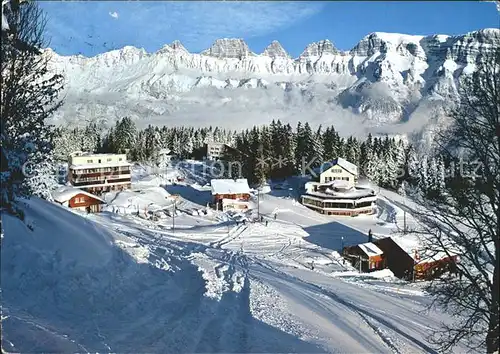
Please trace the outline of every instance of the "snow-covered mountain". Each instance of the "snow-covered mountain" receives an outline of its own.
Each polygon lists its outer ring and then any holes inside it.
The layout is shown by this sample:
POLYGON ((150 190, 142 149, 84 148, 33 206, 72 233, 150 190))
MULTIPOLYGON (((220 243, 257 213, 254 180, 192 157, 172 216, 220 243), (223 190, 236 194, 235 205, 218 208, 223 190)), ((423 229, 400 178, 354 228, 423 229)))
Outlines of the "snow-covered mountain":
POLYGON ((381 127, 387 129, 395 123, 404 122, 413 128, 427 124, 421 120, 456 95, 458 78, 474 71, 476 63, 482 55, 500 46, 500 29, 485 29, 458 36, 435 35, 419 36, 376 32, 365 37, 349 52, 339 51, 329 39, 309 44, 298 58, 291 58, 279 42, 274 41, 260 54, 254 53, 242 39, 219 39, 209 48, 198 54, 189 52, 178 40, 153 53, 129 46, 89 58, 81 56, 61 56, 48 49, 46 53, 51 54, 51 69, 66 76, 65 105, 55 118, 56 123, 71 122, 77 123, 89 120, 102 120, 112 123, 116 118, 128 115, 145 124, 171 124, 245 126, 268 122, 274 118, 292 122, 306 120, 314 124, 324 123, 352 129, 354 122, 363 123, 364 127, 381 127))

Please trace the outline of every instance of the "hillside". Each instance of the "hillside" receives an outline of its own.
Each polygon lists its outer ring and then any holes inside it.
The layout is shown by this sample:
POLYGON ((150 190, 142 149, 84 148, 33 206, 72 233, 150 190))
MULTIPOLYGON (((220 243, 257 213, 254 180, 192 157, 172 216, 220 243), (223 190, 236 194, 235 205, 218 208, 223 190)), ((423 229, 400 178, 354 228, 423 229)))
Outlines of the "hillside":
POLYGON ((443 115, 442 107, 456 97, 458 82, 462 76, 472 73, 481 56, 500 46, 500 29, 485 29, 458 36, 434 35, 428 37, 376 32, 366 36, 349 52, 339 51, 332 42, 327 40, 309 44, 298 58, 291 58, 279 42, 274 41, 260 54, 254 53, 242 39, 220 39, 202 53, 189 53, 178 40, 154 53, 133 47, 126 47, 88 58, 81 56, 60 56, 48 49, 46 54, 51 54, 51 68, 66 77, 65 104, 53 120, 59 124, 70 122, 76 124, 89 120, 103 121, 109 124, 119 117, 130 115, 142 125, 152 124, 217 125, 235 128, 268 122, 274 118, 294 123, 299 120, 306 120, 314 124, 336 124, 344 134, 363 133, 363 128, 390 132, 418 130, 443 115))
POLYGON ((136 214, 136 207, 146 205, 150 210, 171 209, 168 200, 159 197, 157 181, 136 174, 136 190, 110 193, 108 210, 98 214, 79 213, 34 197, 23 207, 26 218, 24 222, 8 215, 2 215, 4 234, 1 251, 3 349, 12 352, 281 352, 295 353, 330 352, 355 353, 364 352, 435 353, 426 339, 433 329, 451 318, 443 312, 422 312, 431 300, 420 285, 396 279, 388 269, 368 274, 359 274, 350 264, 342 262, 339 252, 342 246, 365 242, 367 229, 372 229, 377 237, 398 232, 400 217, 388 193, 378 215, 353 218, 325 216, 308 209, 289 198, 286 191, 281 195, 274 190, 260 198, 260 211, 267 222, 235 223, 242 215, 220 212, 202 213, 211 191, 186 177, 186 184, 165 186, 168 194, 179 194, 174 231, 171 213, 154 222, 136 214))

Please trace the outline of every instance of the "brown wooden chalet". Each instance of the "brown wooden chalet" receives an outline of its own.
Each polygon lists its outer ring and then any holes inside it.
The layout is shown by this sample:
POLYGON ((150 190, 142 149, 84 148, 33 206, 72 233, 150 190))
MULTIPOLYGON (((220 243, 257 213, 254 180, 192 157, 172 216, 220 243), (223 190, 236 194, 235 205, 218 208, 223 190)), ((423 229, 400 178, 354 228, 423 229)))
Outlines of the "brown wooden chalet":
POLYGON ((222 209, 222 203, 224 199, 227 199, 243 201, 247 202, 250 198, 250 189, 248 184, 247 179, 212 179, 211 182, 213 203, 221 209, 222 209))
POLYGON ((369 272, 377 270, 385 269, 385 261, 384 252, 378 247, 373 243, 369 242, 369 243, 360 244, 353 246, 345 247, 342 252, 344 258, 348 259, 352 265, 363 272, 369 272))
POLYGON ((75 209, 92 213, 100 212, 105 204, 105 201, 98 197, 80 189, 70 186, 63 186, 51 194, 55 202, 73 209, 75 209))

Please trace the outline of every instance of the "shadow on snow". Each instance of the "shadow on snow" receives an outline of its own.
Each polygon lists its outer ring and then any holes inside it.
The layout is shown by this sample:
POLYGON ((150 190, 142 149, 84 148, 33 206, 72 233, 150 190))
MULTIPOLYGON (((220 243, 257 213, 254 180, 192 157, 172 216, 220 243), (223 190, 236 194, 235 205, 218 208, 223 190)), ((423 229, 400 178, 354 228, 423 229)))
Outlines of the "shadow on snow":
POLYGON ((343 247, 355 245, 368 242, 368 236, 361 232, 351 228, 338 222, 325 223, 327 224, 316 225, 304 228, 304 230, 310 235, 304 238, 304 239, 312 243, 324 248, 339 252, 340 253, 343 247))
MULTIPOLYGON (((206 284, 198 267, 184 258, 193 252, 203 251, 204 246, 170 240, 159 247, 150 249, 149 263, 139 263, 123 250, 113 245, 112 257, 107 264, 99 268, 90 268, 63 266, 53 257, 49 257, 18 242, 18 238, 6 232, 2 245, 2 304, 12 316, 2 322, 4 339, 15 344, 13 350, 24 352, 73 352, 77 351, 154 352, 325 352, 318 347, 266 324, 252 317, 249 303, 250 289, 247 277, 241 292, 226 292, 219 301, 205 296, 206 284), (160 269, 151 265, 162 261, 168 264, 167 269, 160 269), (27 258, 31 261, 17 262, 27 258)), ((22 222, 11 217, 4 226, 22 222)))

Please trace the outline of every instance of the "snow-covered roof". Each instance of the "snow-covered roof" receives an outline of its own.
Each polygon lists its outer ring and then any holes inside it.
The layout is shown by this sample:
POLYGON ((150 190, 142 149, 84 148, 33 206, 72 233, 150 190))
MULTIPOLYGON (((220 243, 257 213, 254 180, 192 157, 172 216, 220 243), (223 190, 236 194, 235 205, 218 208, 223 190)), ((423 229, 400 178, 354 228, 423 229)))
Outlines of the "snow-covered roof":
MULTIPOLYGON (((436 252, 425 249, 421 241, 417 235, 407 234, 408 235, 396 236, 389 237, 403 250, 412 258, 416 261, 416 264, 418 264, 437 261, 448 257, 448 254, 445 252, 436 252)), ((459 251, 449 249, 448 252, 451 256, 455 256, 459 255, 459 251)))
POLYGON ((247 179, 212 179, 211 181, 212 191, 212 195, 219 194, 250 194, 250 189, 248 184, 247 179))
POLYGON ((372 196, 357 198, 350 198, 344 197, 344 199, 342 199, 342 197, 329 196, 325 197, 325 196, 320 197, 313 194, 306 194, 302 195, 302 197, 306 197, 309 199, 316 200, 321 202, 342 203, 349 203, 354 204, 355 201, 357 204, 365 202, 374 202, 378 199, 377 198, 376 196, 372 196))
POLYGON ((367 243, 359 244, 358 247, 369 257, 380 255, 384 254, 383 253, 383 251, 374 244, 370 242, 371 243, 367 243))
POLYGON ((348 172, 354 175, 358 175, 358 169, 356 165, 350 162, 343 158, 339 157, 329 162, 325 162, 318 168, 314 169, 315 173, 321 173, 325 172, 331 168, 335 166, 338 166, 344 169, 348 172))
POLYGON ((352 188, 351 187, 348 181, 342 180, 334 180, 323 184, 326 185, 327 185, 332 188, 348 189, 352 188))
POLYGON ((97 196, 87 192, 81 189, 70 186, 63 186, 56 190, 51 193, 54 200, 55 201, 59 203, 64 203, 68 201, 75 196, 79 194, 82 194, 103 202, 104 203, 106 202, 105 201, 97 196))
POLYGON ((338 198, 353 199, 357 199, 365 197, 374 197, 376 196, 375 192, 371 189, 359 188, 354 188, 343 190, 336 190, 332 188, 328 188, 322 192, 321 190, 315 191, 307 191, 305 195, 315 196, 323 199, 328 198, 338 198))
POLYGON ((343 158, 339 157, 332 161, 331 160, 332 167, 337 165, 341 167, 350 173, 356 175, 358 174, 358 169, 356 165, 350 162, 343 158))
POLYGON ((70 169, 76 170, 85 169, 101 168, 112 167, 127 167, 132 165, 131 163, 124 161, 120 162, 100 163, 79 164, 74 164, 70 165, 70 169))
POLYGON ((101 157, 116 156, 127 155, 125 154, 105 153, 96 153, 88 152, 76 151, 72 153, 71 152, 70 156, 75 157, 97 157, 95 158, 101 157))

